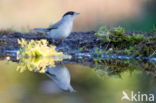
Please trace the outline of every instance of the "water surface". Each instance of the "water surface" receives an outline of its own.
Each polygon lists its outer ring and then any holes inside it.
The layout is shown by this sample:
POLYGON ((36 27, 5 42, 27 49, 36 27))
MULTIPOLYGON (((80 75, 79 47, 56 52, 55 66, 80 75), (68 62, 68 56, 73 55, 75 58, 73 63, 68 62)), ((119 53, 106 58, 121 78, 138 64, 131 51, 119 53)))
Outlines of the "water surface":
POLYGON ((103 69, 92 68, 88 66, 84 66, 79 64, 67 64, 61 63, 62 66, 68 70, 65 71, 68 71, 67 75, 62 75, 62 79, 60 73, 56 74, 57 76, 50 77, 45 74, 43 74, 36 72, 25 71, 22 73, 18 72, 16 69, 19 64, 15 62, 4 60, 0 60, 0 85, 0 102, 3 103, 44 103, 81 103, 129 103, 125 100, 121 102, 122 91, 130 92, 132 91, 136 92, 140 91, 142 93, 151 93, 156 94, 156 81, 155 77, 154 72, 150 72, 143 69, 152 68, 146 63, 142 69, 132 67, 136 65, 133 61, 131 68, 123 69, 121 72, 120 70, 122 66, 117 70, 115 72, 111 69, 110 65, 103 65, 102 67, 103 69), (62 89, 67 85, 67 87, 71 86, 75 92, 66 91, 62 89), (62 84, 58 79, 59 77, 63 82, 71 80, 70 84, 68 83, 61 85, 62 84))

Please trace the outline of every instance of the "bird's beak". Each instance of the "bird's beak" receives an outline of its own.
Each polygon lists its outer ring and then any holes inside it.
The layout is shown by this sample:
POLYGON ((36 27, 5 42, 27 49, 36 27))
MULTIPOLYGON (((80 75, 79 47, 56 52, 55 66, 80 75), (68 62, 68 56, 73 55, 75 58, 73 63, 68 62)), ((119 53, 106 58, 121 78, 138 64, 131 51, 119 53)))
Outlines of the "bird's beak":
POLYGON ((79 15, 81 13, 76 13, 76 15, 79 15))

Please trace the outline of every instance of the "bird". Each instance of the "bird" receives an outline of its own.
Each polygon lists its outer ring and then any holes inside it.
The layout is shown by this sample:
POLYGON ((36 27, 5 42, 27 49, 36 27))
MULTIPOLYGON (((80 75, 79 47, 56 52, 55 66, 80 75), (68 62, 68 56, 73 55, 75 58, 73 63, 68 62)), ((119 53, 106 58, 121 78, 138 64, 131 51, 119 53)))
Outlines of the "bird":
POLYGON ((68 37, 71 33, 73 26, 73 22, 77 16, 77 15, 81 14, 73 11, 69 11, 65 13, 59 21, 52 25, 51 25, 47 28, 36 28, 33 30, 38 31, 45 32, 47 34, 47 38, 50 38, 51 40, 51 38, 55 40, 63 40, 68 37))
POLYGON ((55 67, 48 66, 46 67, 47 71, 46 70, 46 75, 56 83, 58 87, 59 87, 63 90, 69 92, 76 92, 76 90, 74 90, 70 83, 70 78, 71 80, 70 74, 68 70, 65 65, 61 63, 57 63, 55 67))

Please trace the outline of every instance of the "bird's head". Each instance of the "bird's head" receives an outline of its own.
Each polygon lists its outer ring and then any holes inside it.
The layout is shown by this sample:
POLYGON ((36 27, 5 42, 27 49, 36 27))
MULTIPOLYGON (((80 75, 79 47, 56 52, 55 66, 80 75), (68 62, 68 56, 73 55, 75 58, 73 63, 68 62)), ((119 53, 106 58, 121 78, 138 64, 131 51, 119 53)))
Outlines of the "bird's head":
POLYGON ((63 16, 63 18, 71 19, 74 20, 76 16, 80 14, 81 13, 79 13, 72 11, 68 11, 70 12, 66 12, 63 16))

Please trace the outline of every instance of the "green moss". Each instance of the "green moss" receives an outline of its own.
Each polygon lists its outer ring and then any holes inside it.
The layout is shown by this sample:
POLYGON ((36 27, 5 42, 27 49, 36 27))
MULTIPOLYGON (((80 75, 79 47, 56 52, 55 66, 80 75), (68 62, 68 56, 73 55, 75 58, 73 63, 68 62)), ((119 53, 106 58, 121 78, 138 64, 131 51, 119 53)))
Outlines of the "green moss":
POLYGON ((130 35, 126 34, 125 29, 122 27, 115 27, 109 28, 105 26, 103 27, 101 27, 95 34, 99 40, 100 41, 105 44, 107 43, 111 45, 108 47, 113 49, 113 53, 121 55, 125 55, 138 56, 150 56, 155 57, 156 55, 155 51, 156 49, 156 36, 146 36, 143 34, 134 34, 130 35))
POLYGON ((110 29, 110 31, 113 35, 120 36, 124 34, 125 32, 125 28, 118 26, 120 27, 115 27, 110 29))
POLYGON ((110 41, 110 30, 105 26, 103 26, 99 28, 98 32, 97 32, 94 34, 98 37, 103 37, 100 39, 106 42, 110 41))
POLYGON ((101 37, 101 41, 102 40, 105 42, 112 41, 112 38, 120 36, 123 36, 124 32, 125 34, 125 29, 124 28, 119 26, 120 27, 109 27, 103 26, 99 28, 98 32, 97 32, 94 34, 98 37, 101 37))

